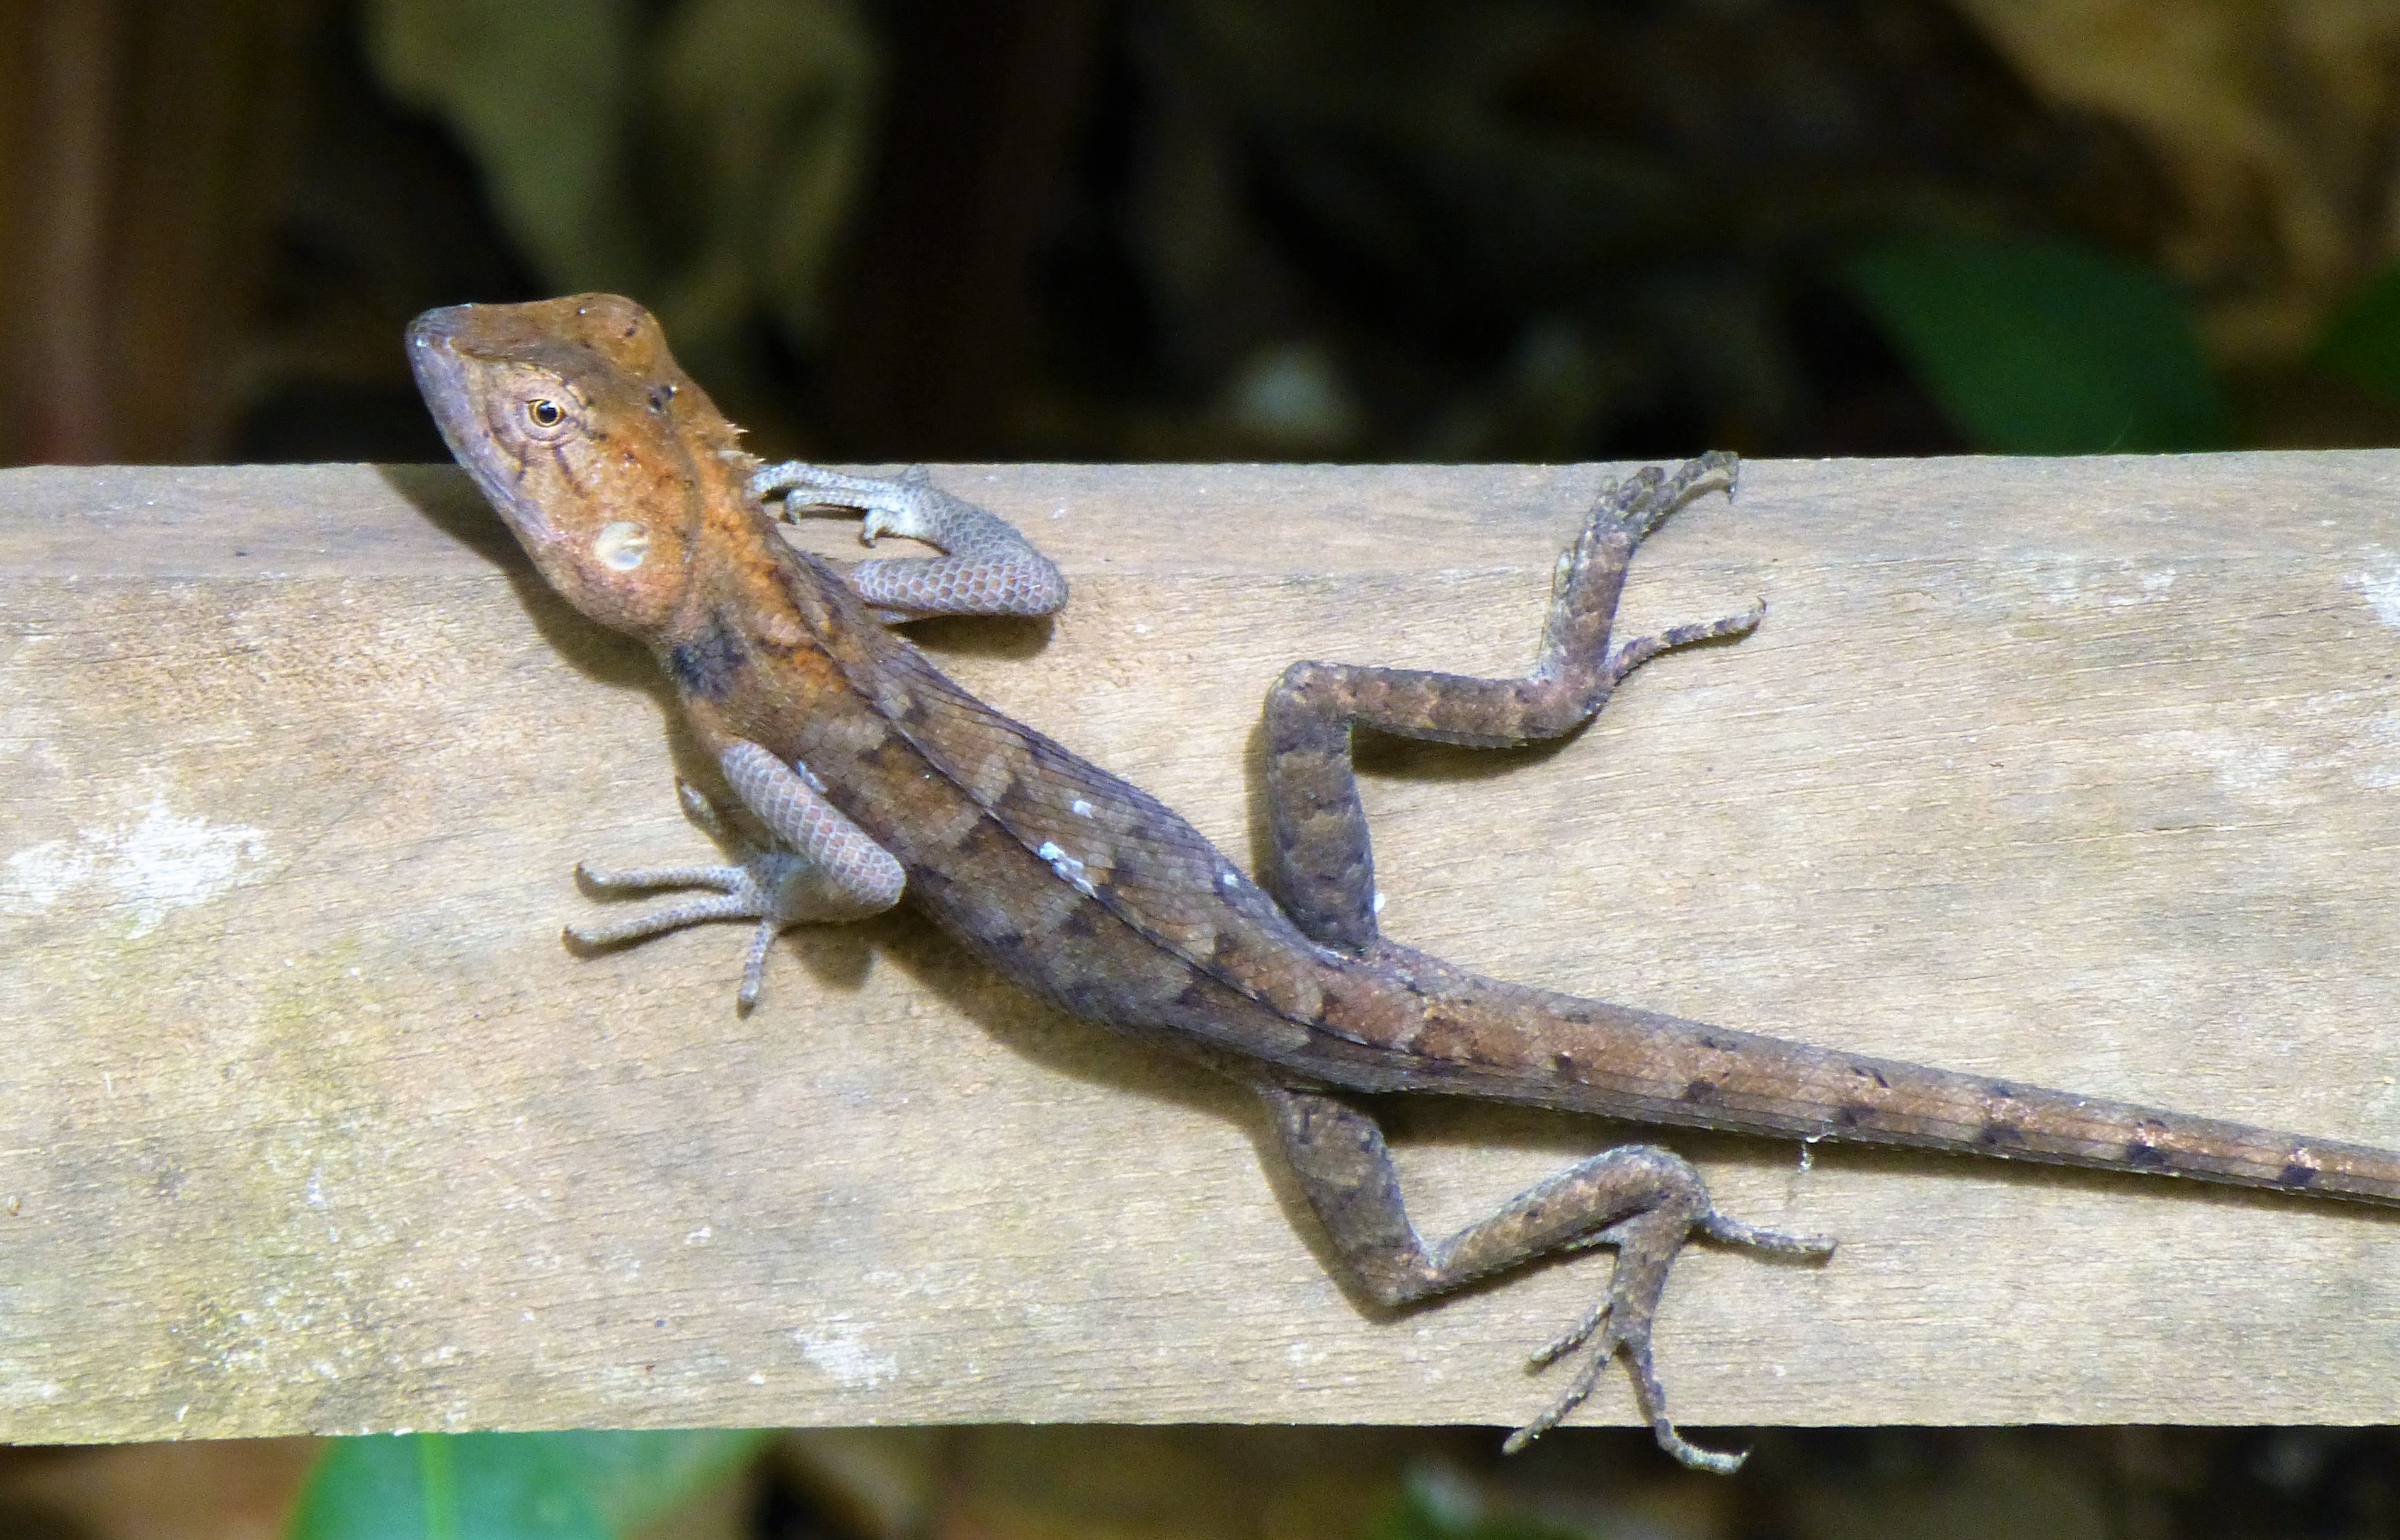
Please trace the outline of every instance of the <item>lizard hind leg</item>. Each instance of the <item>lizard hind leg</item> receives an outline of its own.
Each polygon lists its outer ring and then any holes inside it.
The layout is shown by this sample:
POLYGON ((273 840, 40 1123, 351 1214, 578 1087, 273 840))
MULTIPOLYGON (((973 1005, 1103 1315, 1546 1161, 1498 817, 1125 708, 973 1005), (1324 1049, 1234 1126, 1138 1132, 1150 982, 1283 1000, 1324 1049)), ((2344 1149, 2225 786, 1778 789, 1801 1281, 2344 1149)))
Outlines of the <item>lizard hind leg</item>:
POLYGON ((1263 1087, 1288 1160, 1352 1285, 1381 1304, 1395 1306, 1444 1294, 1480 1277, 1553 1253, 1606 1246, 1616 1251, 1608 1292, 1578 1324, 1533 1356, 1537 1370, 1583 1349, 1586 1356, 1568 1388, 1506 1443, 1512 1453, 1557 1424, 1586 1399, 1620 1352, 1627 1359, 1641 1413, 1663 1450, 1693 1468, 1730 1474, 1745 1457, 1694 1446, 1673 1428, 1651 1353, 1652 1325, 1671 1263, 1693 1234, 1769 1254, 1820 1259, 1834 1248, 1830 1239, 1780 1234, 1742 1224, 1717 1212, 1698 1172, 1684 1159, 1656 1146, 1630 1145, 1599 1152, 1518 1195, 1488 1217, 1429 1247, 1409 1220, 1382 1132, 1369 1114, 1321 1093, 1263 1087))

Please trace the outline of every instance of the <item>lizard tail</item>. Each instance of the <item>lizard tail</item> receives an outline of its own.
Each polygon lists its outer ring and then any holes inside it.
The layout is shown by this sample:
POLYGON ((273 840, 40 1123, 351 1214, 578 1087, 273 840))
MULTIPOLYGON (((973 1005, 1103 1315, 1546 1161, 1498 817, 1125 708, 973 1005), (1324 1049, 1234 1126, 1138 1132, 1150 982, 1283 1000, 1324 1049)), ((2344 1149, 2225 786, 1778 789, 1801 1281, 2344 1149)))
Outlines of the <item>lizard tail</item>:
POLYGON ((1902 1062, 1841 1053, 1605 1006, 1607 1014, 1635 1018, 1619 1024, 1575 1023, 1589 1043, 1595 1028, 1624 1044, 1620 1055, 1601 1047, 1589 1070, 1575 1056, 1586 1107, 1664 1122, 1752 1133, 1891 1143, 1969 1154, 2170 1176, 2400 1206, 2400 1152, 2301 1136, 1902 1062))
POLYGON ((1469 1094, 1648 1122, 1788 1138, 1879 1142, 1982 1156, 2144 1173, 2400 1206, 2400 1152, 2323 1139, 1794 1043, 1479 978, 1424 958, 1405 992, 1414 998, 1405 1026, 1385 1011, 1372 1013, 1397 1030, 1379 1046, 1400 1049, 1415 1061, 1417 1088, 1431 1081, 1469 1094))

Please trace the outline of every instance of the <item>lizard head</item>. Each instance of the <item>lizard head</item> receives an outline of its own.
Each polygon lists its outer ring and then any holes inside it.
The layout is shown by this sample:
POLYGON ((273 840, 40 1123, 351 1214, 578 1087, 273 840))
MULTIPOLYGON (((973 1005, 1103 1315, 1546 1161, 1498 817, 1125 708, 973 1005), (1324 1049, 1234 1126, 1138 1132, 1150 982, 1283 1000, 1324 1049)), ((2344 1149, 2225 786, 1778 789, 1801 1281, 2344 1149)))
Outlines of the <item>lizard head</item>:
POLYGON ((638 305, 616 295, 586 294, 528 304, 460 306, 429 311, 411 323, 405 345, 418 386, 450 448, 517 537, 552 587, 592 620, 645 638, 657 634, 675 611, 709 485, 738 455, 738 433, 672 360, 658 322, 638 305))

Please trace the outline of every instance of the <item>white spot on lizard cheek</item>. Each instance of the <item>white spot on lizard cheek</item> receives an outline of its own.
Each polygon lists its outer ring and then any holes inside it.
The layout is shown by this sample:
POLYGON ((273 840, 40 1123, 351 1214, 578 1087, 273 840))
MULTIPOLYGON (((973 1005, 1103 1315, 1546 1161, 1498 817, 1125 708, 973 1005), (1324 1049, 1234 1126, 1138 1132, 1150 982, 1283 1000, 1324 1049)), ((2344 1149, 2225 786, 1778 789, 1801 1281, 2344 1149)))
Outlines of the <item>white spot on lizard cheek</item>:
POLYGON ((630 572, 641 566, 647 559, 649 548, 648 532, 641 524, 620 520, 603 526, 594 538, 592 549, 596 558, 606 566, 617 571, 630 572))
POLYGON ((141 820, 111 828, 80 830, 75 841, 53 840, 17 852, 0 863, 7 876, 0 884, 0 912, 36 913, 78 889, 93 888, 131 907, 134 921, 128 937, 138 937, 155 929, 171 910, 197 905, 255 879, 266 857, 266 835, 255 827, 210 825, 205 820, 176 815, 156 796, 141 820))
POLYGON ((2379 551, 2375 569, 2348 575, 2345 584, 2360 591, 2378 620, 2387 626, 2400 630, 2400 558, 2379 551))
POLYGON ((813 1331, 804 1329, 794 1331, 794 1340, 799 1343, 803 1358, 826 1371, 844 1388, 868 1388, 897 1376, 897 1360, 890 1355, 875 1353, 864 1343, 865 1329, 843 1316, 833 1316, 813 1331))

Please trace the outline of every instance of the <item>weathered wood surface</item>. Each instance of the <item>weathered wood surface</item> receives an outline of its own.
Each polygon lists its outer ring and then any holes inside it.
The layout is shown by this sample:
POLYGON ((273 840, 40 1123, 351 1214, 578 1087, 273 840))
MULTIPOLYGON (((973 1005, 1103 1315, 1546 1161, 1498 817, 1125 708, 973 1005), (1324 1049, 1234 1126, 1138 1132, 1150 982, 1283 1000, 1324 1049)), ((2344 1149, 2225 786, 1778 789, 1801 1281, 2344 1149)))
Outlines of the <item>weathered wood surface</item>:
MULTIPOLYGON (((787 939, 754 1015, 733 1012, 742 934, 719 927, 590 960, 561 947, 578 856, 628 864, 707 851, 675 808, 665 698, 643 654, 581 621, 542 590, 455 471, 327 467, 0 471, 0 1438, 34 1441, 372 1429, 999 1420, 1516 1421, 1551 1394, 1520 1364, 1601 1286, 1602 1261, 1558 1265, 1397 1320, 1362 1314, 1326 1279, 1241 1095, 1019 998, 909 918, 787 939)), ((1739 501, 1694 505, 1639 557, 1627 618, 1644 628, 1770 602, 1755 639, 1653 664, 1584 737, 1548 754, 1385 751, 1370 789, 1391 933, 1489 972, 1729 1024, 2366 1141, 2400 1137, 2400 453, 1750 465, 1739 501)), ((1696 1253, 1669 1290, 1659 1356, 1681 1416, 1709 1422, 2400 1420, 2400 1216, 2174 1184, 1875 1152, 1676 1136, 1739 1216, 1844 1239, 1822 1269, 1696 1253)), ((1577 524, 1601 469, 1020 468, 941 473, 1025 525, 1069 569, 1076 597, 1057 624, 921 627, 969 686, 1163 796, 1247 860, 1262 688, 1295 655, 1513 673, 1530 654, 1553 554, 1577 524)), ((1404 1167, 1429 1224, 1458 1220, 1619 1132, 1588 1121, 1425 1102, 1400 1112, 1404 1167)), ((1594 1414, 1629 1411, 1611 1379, 1594 1414)))

